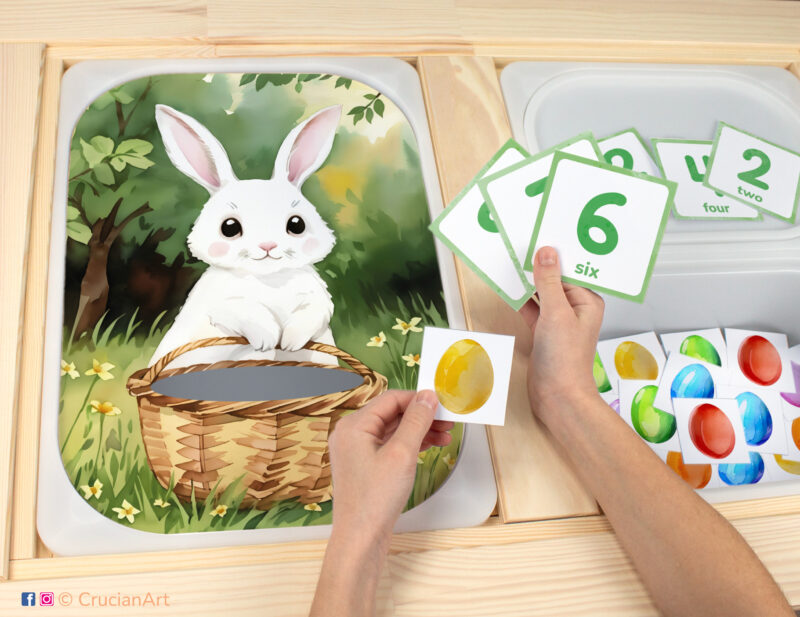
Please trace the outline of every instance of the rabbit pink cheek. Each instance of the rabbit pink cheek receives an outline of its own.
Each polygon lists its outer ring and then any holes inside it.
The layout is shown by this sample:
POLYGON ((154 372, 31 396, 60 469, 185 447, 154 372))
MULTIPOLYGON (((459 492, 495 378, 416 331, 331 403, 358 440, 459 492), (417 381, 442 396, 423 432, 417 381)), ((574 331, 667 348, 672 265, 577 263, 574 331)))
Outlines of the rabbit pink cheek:
POLYGON ((212 257, 221 257, 227 254, 229 250, 230 246, 228 243, 220 241, 210 244, 208 250, 208 254, 212 257))
POLYGON ((302 244, 303 251, 307 254, 311 254, 319 245, 319 241, 315 238, 309 238, 302 244))

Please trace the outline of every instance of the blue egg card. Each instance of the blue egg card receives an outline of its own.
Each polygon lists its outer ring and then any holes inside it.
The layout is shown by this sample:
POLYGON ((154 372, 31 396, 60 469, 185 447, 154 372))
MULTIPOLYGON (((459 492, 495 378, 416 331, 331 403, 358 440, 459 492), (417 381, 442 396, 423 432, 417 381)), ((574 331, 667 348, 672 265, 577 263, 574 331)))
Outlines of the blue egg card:
POLYGON ((778 392, 768 391, 762 391, 754 392, 745 386, 731 385, 721 385, 719 389, 719 397, 736 399, 744 427, 745 437, 749 450, 762 453, 788 455, 789 453, 783 408, 783 402, 778 392))
POLYGON ((718 390, 720 386, 729 382, 728 372, 715 365, 689 356, 674 352, 669 354, 660 380, 658 394, 654 402, 657 408, 673 412, 672 402, 673 398, 714 398, 718 396, 718 390))

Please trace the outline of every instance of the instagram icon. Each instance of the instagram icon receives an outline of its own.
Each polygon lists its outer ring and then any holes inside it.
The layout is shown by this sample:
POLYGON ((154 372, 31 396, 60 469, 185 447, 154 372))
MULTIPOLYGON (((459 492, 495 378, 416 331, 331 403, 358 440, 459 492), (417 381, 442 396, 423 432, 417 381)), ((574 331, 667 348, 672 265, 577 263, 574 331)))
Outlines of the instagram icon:
POLYGON ((40 606, 54 606, 54 592, 40 592, 40 606))

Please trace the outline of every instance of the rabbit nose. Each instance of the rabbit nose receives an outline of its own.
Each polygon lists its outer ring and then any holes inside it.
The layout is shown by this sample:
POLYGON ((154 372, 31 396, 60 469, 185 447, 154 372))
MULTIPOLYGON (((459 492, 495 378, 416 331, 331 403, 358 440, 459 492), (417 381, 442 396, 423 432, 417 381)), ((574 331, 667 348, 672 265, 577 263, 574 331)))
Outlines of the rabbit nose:
POLYGON ((268 254, 273 249, 277 247, 277 243, 273 242, 267 242, 265 243, 261 243, 257 246, 262 249, 268 254))

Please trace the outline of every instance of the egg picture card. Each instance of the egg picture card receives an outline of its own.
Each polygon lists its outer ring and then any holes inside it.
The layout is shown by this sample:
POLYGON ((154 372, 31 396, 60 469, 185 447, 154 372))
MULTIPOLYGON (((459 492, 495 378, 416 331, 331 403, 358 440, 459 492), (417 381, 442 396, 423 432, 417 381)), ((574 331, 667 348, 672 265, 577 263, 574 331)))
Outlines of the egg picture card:
POLYGON ((659 382, 666 359, 655 332, 646 332, 634 335, 599 341, 597 347, 597 353, 609 383, 614 385, 623 380, 645 380, 659 382))
POLYGON ((734 399, 701 399, 680 398, 672 400, 684 463, 695 464, 710 463, 749 463, 750 459, 737 403, 734 399))
POLYGON ((435 391, 440 403, 436 411, 435 419, 477 424, 504 425, 514 346, 514 337, 502 335, 431 327, 425 327, 423 333, 417 390, 429 389, 435 391))
POLYGON ((593 377, 599 393, 604 394, 612 394, 617 392, 616 383, 612 384, 609 379, 608 375, 604 368, 598 352, 596 351, 593 363, 593 377))
POLYGON ((523 269, 529 282, 533 283, 531 263, 532 251, 531 241, 547 179, 551 168, 555 152, 561 151, 600 161, 600 154, 593 136, 587 132, 530 157, 495 174, 486 177, 478 182, 482 194, 492 213, 494 219, 514 258, 523 269))
POLYGON ((743 425, 745 438, 749 449, 753 452, 788 455, 786 425, 782 400, 777 392, 767 390, 756 393, 751 391, 744 386, 721 385, 718 390, 719 397, 736 400, 743 425))
POLYGON ((599 394, 604 401, 615 413, 620 414, 620 405, 619 394, 614 391, 608 391, 599 394))
POLYGON ((762 218, 760 211, 711 189, 703 184, 711 150, 712 142, 708 141, 670 139, 653 139, 653 143, 657 161, 663 177, 677 183, 673 212, 674 216, 679 219, 719 220, 758 220, 762 218))
POLYGON ((786 435, 787 447, 787 458, 794 459, 800 461, 800 416, 796 413, 798 410, 789 406, 783 400, 784 423, 784 427, 786 435))
POLYGON ((660 339, 666 354, 677 353, 715 365, 727 371, 727 350, 722 331, 718 328, 661 334, 660 339))
POLYGON ((670 411, 657 407, 655 401, 659 387, 656 381, 628 380, 619 382, 619 401, 620 415, 636 434, 656 452, 666 452, 670 450, 681 450, 676 430, 676 418, 670 411))
POLYGON ((793 388, 794 382, 788 348, 788 340, 785 334, 726 328, 724 332, 726 341, 731 384, 740 384, 759 389, 769 388, 779 392, 787 392, 793 388))
POLYGON ((763 454, 751 450, 747 453, 750 460, 746 463, 726 463, 717 465, 716 468, 717 475, 720 481, 718 486, 735 486, 759 484, 764 484, 771 481, 770 473, 766 466, 766 459, 774 455, 768 454, 763 454))
POLYGON ((558 250, 563 281, 640 303, 644 300, 675 192, 674 183, 561 152, 556 152, 533 236, 534 252, 546 244, 558 250))
POLYGON ((782 455, 772 455, 766 454, 763 458, 766 470, 765 475, 768 475, 769 481, 778 482, 790 481, 795 482, 800 481, 800 459, 794 460, 782 455))
POLYGON ((661 175, 660 171, 651 154, 645 142, 635 128, 630 128, 598 140, 598 144, 604 159, 607 163, 624 169, 657 177, 661 175))
POLYGON ((680 477, 692 488, 696 490, 712 488, 719 486, 719 481, 716 471, 717 465, 705 464, 685 464, 680 450, 671 450, 665 453, 663 452, 657 452, 662 461, 680 477))
POLYGON ((525 303, 532 293, 532 289, 525 278, 519 265, 511 256, 492 214, 477 185, 478 180, 523 160, 529 154, 518 144, 510 139, 491 159, 430 225, 432 233, 457 255, 506 302, 517 310, 525 303))
POLYGON ((795 221, 800 193, 800 154, 720 121, 717 129, 704 182, 706 186, 791 224, 795 221))
POLYGON ((668 354, 665 366, 660 379, 658 393, 655 400, 655 405, 661 409, 672 411, 672 400, 676 398, 713 398, 718 397, 719 386, 727 383, 729 377, 726 371, 717 366, 692 357, 673 352, 668 354))

